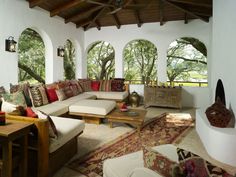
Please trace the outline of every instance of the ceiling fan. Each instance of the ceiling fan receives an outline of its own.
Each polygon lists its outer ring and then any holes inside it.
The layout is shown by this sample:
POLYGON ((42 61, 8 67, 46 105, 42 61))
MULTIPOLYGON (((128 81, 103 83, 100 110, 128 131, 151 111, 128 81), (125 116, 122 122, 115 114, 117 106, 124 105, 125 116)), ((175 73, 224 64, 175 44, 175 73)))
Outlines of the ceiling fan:
POLYGON ((95 4, 107 7, 109 7, 115 9, 108 13, 110 14, 114 14, 123 9, 130 9, 137 10, 143 8, 144 8, 148 5, 147 3, 141 4, 132 4, 130 3, 134 0, 115 0, 110 3, 105 3, 93 0, 86 0, 87 3, 95 4))

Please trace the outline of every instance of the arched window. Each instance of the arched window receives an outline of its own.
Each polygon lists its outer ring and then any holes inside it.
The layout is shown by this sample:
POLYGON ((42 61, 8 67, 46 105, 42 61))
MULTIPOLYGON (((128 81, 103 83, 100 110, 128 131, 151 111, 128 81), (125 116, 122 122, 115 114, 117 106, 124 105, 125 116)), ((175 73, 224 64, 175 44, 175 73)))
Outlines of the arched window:
POLYGON ((87 55, 87 72, 88 78, 95 79, 105 79, 114 78, 115 72, 115 52, 113 47, 108 42, 102 41, 98 41, 94 43, 89 47, 87 55))
POLYGON ((45 47, 42 39, 40 35, 35 31, 29 28, 26 28, 21 34, 19 40, 18 49, 18 53, 19 57, 18 64, 19 71, 18 78, 19 82, 23 82, 26 81, 30 83, 40 82, 41 83, 45 83, 45 47))
POLYGON ((75 49, 73 43, 69 40, 67 40, 65 46, 64 61, 63 59, 64 65, 64 78, 69 80, 74 79, 75 79, 75 49))
POLYGON ((149 41, 145 40, 136 40, 129 42, 124 49, 124 74, 125 80, 131 81, 131 83, 136 83, 149 85, 151 81, 157 82, 157 60, 158 56, 157 53, 157 49, 154 44, 149 41))
POLYGON ((168 81, 170 81, 171 85, 174 85, 175 83, 180 84, 186 86, 190 86, 207 85, 207 51, 206 47, 202 42, 197 39, 189 37, 185 37, 178 39, 171 43, 168 49, 167 54, 167 73, 168 81))

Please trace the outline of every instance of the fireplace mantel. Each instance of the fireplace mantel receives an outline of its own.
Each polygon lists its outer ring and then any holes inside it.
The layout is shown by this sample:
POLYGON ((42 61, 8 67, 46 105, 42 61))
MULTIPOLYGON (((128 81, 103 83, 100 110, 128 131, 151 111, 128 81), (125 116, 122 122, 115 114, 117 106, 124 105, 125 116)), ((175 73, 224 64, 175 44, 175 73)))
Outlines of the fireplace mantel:
POLYGON ((236 148, 236 129, 234 128, 220 128, 212 126, 210 124, 205 114, 205 110, 200 109, 196 111, 196 130, 206 150, 211 157, 219 161, 235 167, 236 167, 236 154, 235 156, 236 148))

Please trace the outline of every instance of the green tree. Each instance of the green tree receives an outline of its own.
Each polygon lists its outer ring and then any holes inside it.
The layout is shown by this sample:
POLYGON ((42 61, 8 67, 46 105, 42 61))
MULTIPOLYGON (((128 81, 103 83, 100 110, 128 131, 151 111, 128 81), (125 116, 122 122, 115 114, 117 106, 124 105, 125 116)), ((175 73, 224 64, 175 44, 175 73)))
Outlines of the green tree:
POLYGON ((115 52, 113 48, 109 43, 102 41, 98 41, 91 45, 91 46, 88 51, 87 60, 87 70, 88 78, 100 80, 105 79, 113 78, 115 74, 115 66, 114 68, 115 62, 115 52))
POLYGON ((18 63, 19 72, 18 77, 19 82, 27 81, 31 83, 38 82, 45 83, 45 47, 42 39, 40 35, 35 31, 29 28, 27 28, 27 29, 23 31, 19 39, 18 50, 18 54, 19 58, 18 63))
POLYGON ((75 62, 74 64, 75 58, 75 49, 72 42, 69 40, 67 40, 65 46, 64 61, 63 59, 64 63, 64 78, 69 80, 74 79, 75 79, 75 62))
POLYGON ((186 38, 182 38, 178 39, 171 43, 169 48, 167 52, 167 74, 168 78, 171 83, 175 81, 205 81, 207 78, 207 50, 204 44, 200 41, 194 38, 190 38, 184 37, 186 38))
POLYGON ((156 69, 158 55, 157 54, 157 50, 154 44, 146 40, 135 40, 127 44, 124 50, 124 69, 125 79, 128 80, 140 80, 141 84, 145 84, 148 85, 150 81, 156 81, 157 79, 157 67, 156 69))

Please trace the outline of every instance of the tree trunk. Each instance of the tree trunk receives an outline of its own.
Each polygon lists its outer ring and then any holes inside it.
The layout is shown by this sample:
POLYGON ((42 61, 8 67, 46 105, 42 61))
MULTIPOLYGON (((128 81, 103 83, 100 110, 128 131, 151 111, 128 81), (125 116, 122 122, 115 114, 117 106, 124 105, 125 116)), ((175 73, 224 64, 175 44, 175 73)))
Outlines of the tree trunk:
POLYGON ((23 70, 32 77, 36 80, 41 83, 44 83, 45 85, 45 80, 40 76, 37 74, 27 66, 19 62, 18 63, 18 67, 23 70))

